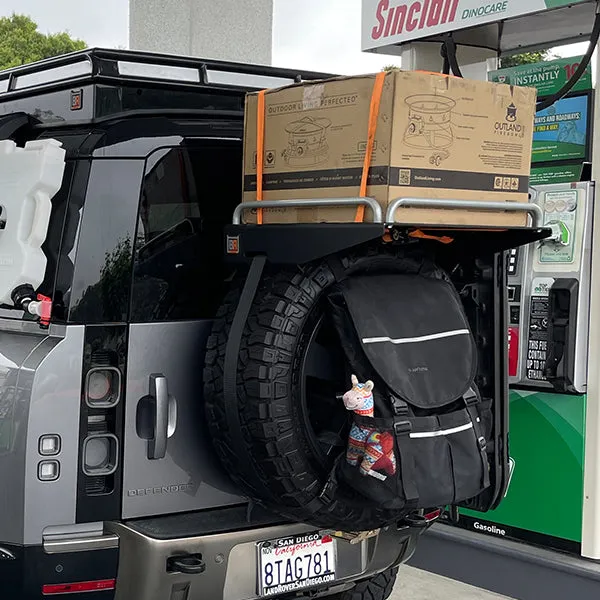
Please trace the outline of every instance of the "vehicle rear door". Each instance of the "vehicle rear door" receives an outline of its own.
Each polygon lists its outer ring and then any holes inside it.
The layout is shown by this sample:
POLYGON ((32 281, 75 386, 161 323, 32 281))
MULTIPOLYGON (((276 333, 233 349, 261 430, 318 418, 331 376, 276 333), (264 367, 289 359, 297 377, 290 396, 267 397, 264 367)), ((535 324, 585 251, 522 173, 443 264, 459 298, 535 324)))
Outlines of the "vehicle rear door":
POLYGON ((216 461, 206 429, 202 398, 203 384, 202 370, 205 345, 212 325, 212 320, 222 298, 226 273, 223 266, 221 233, 224 222, 229 220, 240 195, 241 141, 222 140, 201 140, 155 151, 147 159, 141 195, 135 246, 127 365, 124 455, 123 518, 128 518, 193 510, 244 502, 216 461))

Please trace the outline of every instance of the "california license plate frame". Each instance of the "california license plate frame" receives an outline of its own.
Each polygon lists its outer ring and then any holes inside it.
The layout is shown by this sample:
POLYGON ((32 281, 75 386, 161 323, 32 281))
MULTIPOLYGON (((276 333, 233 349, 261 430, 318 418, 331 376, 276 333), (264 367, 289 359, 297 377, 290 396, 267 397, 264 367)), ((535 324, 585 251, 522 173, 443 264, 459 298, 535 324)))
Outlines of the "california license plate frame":
POLYGON ((337 540, 327 532, 314 531, 307 533, 266 540, 256 543, 257 559, 257 595, 261 598, 276 597, 280 595, 306 590, 317 587, 334 585, 337 577, 337 540))

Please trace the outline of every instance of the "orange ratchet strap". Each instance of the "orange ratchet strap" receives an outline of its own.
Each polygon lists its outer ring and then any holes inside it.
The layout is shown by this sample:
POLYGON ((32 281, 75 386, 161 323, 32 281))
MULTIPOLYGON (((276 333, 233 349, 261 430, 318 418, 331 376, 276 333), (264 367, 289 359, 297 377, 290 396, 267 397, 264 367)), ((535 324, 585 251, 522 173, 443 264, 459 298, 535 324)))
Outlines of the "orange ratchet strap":
MULTIPOLYGON (((258 94, 257 121, 257 159, 256 157, 257 163, 256 167, 257 171, 257 190, 256 197, 257 201, 263 201, 263 172, 264 148, 265 126, 265 90, 261 90, 258 94)), ((263 219, 262 208, 257 209, 257 223, 262 225, 263 219)))
MULTIPOLYGON (((360 190, 360 197, 366 197, 367 193, 367 184, 375 138, 381 100, 386 72, 379 72, 376 77, 371 99, 369 119, 367 144, 361 179, 360 190)), ((365 209, 364 205, 360 205, 357 209, 355 218, 355 222, 363 222, 365 209)))
POLYGON ((453 242, 455 240, 451 237, 447 236, 438 236, 427 234, 420 230, 416 230, 409 233, 409 237, 424 239, 436 240, 444 244, 448 244, 453 242))

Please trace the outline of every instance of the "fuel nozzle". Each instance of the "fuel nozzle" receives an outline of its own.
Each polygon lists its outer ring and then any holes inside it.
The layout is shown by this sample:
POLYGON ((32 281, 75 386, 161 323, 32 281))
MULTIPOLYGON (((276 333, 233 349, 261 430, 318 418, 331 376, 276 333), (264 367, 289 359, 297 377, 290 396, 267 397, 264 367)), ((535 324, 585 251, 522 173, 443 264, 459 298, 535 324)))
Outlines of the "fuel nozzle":
POLYGON ((47 327, 50 322, 52 303, 50 298, 36 293, 32 286, 27 284, 16 287, 11 294, 11 298, 16 308, 20 309, 39 318, 40 325, 47 327))
POLYGON ((559 245, 564 245, 566 246, 570 244, 571 233, 568 227, 561 221, 557 221, 548 224, 548 226, 551 230, 551 234, 547 240, 548 242, 552 242, 559 245))

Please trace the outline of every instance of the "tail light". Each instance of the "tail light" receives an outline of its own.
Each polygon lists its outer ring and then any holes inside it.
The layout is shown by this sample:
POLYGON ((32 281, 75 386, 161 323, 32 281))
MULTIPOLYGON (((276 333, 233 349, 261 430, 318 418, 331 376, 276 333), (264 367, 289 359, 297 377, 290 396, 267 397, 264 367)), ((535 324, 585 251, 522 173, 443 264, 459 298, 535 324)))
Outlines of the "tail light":
POLYGON ((85 493, 89 496, 96 496, 111 493, 114 488, 113 474, 117 471, 120 456, 119 447, 118 414, 122 397, 123 383, 122 373, 119 368, 117 354, 111 351, 97 350, 91 354, 85 379, 83 392, 86 416, 83 422, 81 449, 81 469, 85 478, 85 493))
POLYGON ((120 399, 121 391, 121 374, 118 368, 112 367, 97 367, 89 370, 86 377, 85 398, 86 404, 91 408, 111 408, 117 405, 120 399))
POLYGON ((46 584, 42 586, 42 594, 46 596, 53 595, 71 594, 75 593, 99 591, 114 590, 116 585, 116 579, 108 579, 106 580, 91 581, 57 584, 46 584))
POLYGON ((76 516, 77 522, 117 520, 121 516, 123 444, 126 369, 128 341, 128 327, 124 324, 98 325, 87 325, 84 333, 79 434, 79 460, 77 480, 77 495, 76 516))
POLYGON ((112 475, 116 470, 118 463, 118 439, 115 435, 108 433, 103 434, 92 434, 87 436, 83 443, 83 460, 82 467, 83 471, 86 475, 91 477, 112 475))

